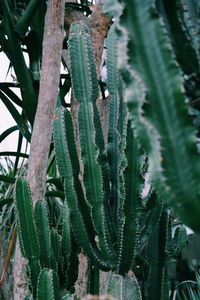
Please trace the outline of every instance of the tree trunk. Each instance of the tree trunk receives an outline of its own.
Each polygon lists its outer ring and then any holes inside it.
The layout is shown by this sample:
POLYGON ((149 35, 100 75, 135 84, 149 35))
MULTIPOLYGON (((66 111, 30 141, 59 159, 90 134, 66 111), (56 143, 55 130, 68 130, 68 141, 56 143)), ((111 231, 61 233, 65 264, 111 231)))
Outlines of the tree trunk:
MULTIPOLYGON (((46 177, 48 157, 52 133, 52 122, 58 94, 60 75, 60 67, 62 47, 64 35, 63 34, 64 12, 64 0, 49 0, 45 20, 44 37, 43 42, 42 65, 39 96, 37 110, 35 118, 31 142, 30 152, 28 164, 27 176, 30 186, 33 201, 33 205, 40 199, 44 199, 46 182, 46 177)), ((17 243, 15 253, 14 276, 14 300, 22 300, 28 292, 27 284, 25 274, 25 261, 20 252, 19 243, 17 243)))

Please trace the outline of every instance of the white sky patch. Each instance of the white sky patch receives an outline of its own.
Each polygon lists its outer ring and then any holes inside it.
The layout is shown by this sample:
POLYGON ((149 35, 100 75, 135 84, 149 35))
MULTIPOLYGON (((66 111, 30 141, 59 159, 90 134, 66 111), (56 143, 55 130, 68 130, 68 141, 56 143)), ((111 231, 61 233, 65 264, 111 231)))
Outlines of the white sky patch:
MULTIPOLYGON (((0 52, 0 82, 13 82, 15 77, 15 74, 13 69, 9 69, 9 61, 4 53, 0 52)), ((15 121, 12 117, 10 113, 0 98, 0 134, 1 134, 7 129, 17 124, 15 121)), ((0 152, 11 151, 17 151, 17 146, 19 131, 16 131, 12 133, 7 137, 0 143, 0 152)), ((14 88, 13 90, 19 97, 20 95, 19 89, 14 88)), ((23 148, 22 146, 22 152, 24 152, 26 143, 24 138, 23 148)), ((18 106, 14 105, 18 111, 20 111, 18 106)), ((12 161, 13 159, 14 161, 14 157, 10 157, 12 161)), ((1 161, 3 160, 3 157, 0 157, 1 161)))

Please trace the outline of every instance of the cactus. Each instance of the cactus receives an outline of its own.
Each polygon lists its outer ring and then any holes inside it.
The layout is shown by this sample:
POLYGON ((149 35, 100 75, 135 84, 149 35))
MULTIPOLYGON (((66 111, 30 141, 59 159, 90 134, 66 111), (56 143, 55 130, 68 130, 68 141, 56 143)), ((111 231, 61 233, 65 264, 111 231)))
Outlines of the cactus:
POLYGON ((176 228, 173 240, 173 244, 172 255, 175 259, 180 253, 181 251, 185 246, 187 241, 187 234, 186 229, 182 226, 180 226, 176 228))
POLYGON ((142 207, 141 199, 140 195, 141 191, 140 190, 142 185, 140 172, 141 170, 141 156, 139 152, 139 148, 133 131, 131 127, 131 123, 129 120, 127 130, 127 136, 126 147, 125 152, 127 161, 127 165, 124 172, 125 197, 124 206, 124 221, 122 227, 120 241, 120 251, 118 263, 119 267, 119 273, 123 274, 129 271, 131 267, 133 260, 137 243, 138 235, 138 217, 140 213, 139 209, 142 207))
POLYGON ((147 249, 148 255, 148 259, 150 266, 149 274, 147 291, 148 299, 153 299, 157 300, 161 299, 165 300, 169 299, 169 290, 167 278, 167 259, 168 237, 168 232, 169 212, 165 209, 163 209, 160 219, 156 229, 152 233, 149 239, 147 249))
POLYGON ((109 250, 112 246, 109 244, 110 236, 110 231, 106 229, 105 222, 104 197, 102 171, 98 161, 98 152, 95 143, 95 129, 93 119, 93 106, 91 101, 92 93, 92 81, 90 75, 96 71, 92 69, 93 65, 88 58, 88 51, 87 47, 88 39, 88 30, 86 26, 80 23, 74 22, 71 27, 71 32, 69 40, 69 49, 71 68, 72 85, 75 97, 79 103, 78 116, 78 127, 82 162, 83 166, 83 178, 86 197, 95 230, 99 237, 99 245, 104 255, 109 259, 114 260, 113 251, 109 250), (80 69, 84 70, 83 71, 82 75, 79 79, 80 69), (78 49, 80 53, 77 53, 78 49), (77 62, 77 56, 79 59, 77 62), (76 67, 74 66, 76 61, 76 67))
POLYGON ((24 257, 28 260, 29 264, 29 268, 31 280, 33 290, 34 294, 36 289, 37 284, 37 280, 40 270, 40 264, 39 260, 40 256, 40 248, 36 226, 32 208, 30 192, 29 186, 27 181, 23 177, 18 177, 15 184, 15 190, 14 195, 16 207, 17 223, 17 227, 21 251, 24 257))
MULTIPOLYGON (((184 11, 183 2, 186 2, 181 0, 175 1, 170 0, 170 1, 157 0, 156 2, 158 10, 161 15, 162 16, 169 34, 176 56, 177 60, 179 63, 184 73, 188 74, 197 73, 199 72, 199 62, 197 53, 193 43, 191 39, 193 36, 189 33, 189 29, 187 24, 185 24, 184 11), (188 61, 188 55, 191 58, 188 61)), ((191 4, 196 1, 186 1, 188 5, 190 2, 191 4)))
POLYGON ((59 281, 56 272, 50 269, 45 268, 40 272, 38 280, 37 293, 37 300, 58 300, 62 298, 60 298, 59 281))
MULTIPOLYGON (((99 86, 89 28, 81 22, 74 22, 71 27, 68 43, 70 62, 70 75, 73 93, 78 105, 77 123, 78 135, 75 143, 73 123, 70 111, 60 107, 56 111, 53 124, 53 135, 55 152, 62 191, 61 216, 56 227, 49 224, 48 211, 46 201, 38 200, 33 215, 27 182, 20 177, 16 182, 15 194, 18 228, 22 253, 27 258, 31 278, 33 298, 35 299, 37 282, 37 299, 70 299, 78 273, 78 254, 81 248, 89 258, 88 289, 90 293, 99 293, 99 270, 112 271, 108 292, 118 299, 142 299, 142 295, 149 299, 168 299, 168 263, 177 258, 186 241, 186 233, 184 228, 178 226, 172 238, 169 205, 194 230, 199 231, 199 216, 200 212, 198 180, 199 174, 197 149, 195 147, 195 131, 188 116, 183 91, 183 83, 187 88, 187 83, 183 81, 179 67, 176 62, 170 42, 176 50, 175 55, 183 72, 189 75, 198 73, 199 38, 193 35, 199 22, 195 7, 199 8, 196 1, 178 0, 167 6, 165 0, 157 0, 155 8, 153 0, 114 1, 104 0, 108 12, 119 18, 110 28, 107 38, 107 86, 109 102, 107 136, 105 144, 100 116, 96 102, 99 94, 99 86), (139 275, 138 264, 142 271, 147 270, 147 290, 142 294, 139 284, 132 271, 139 275), (147 196, 142 196, 147 169, 149 173, 152 185, 147 196), (191 56, 191 61, 186 62, 186 58, 180 55, 182 41, 187 41, 186 46, 191 56), (173 32, 176 24, 179 35, 173 32)), ((146 279, 142 278, 142 285, 146 279)))
POLYGON ((163 25, 157 12, 151 0, 147 0, 143 3, 137 0, 132 2, 127 1, 120 19, 120 25, 127 34, 126 37, 129 42, 127 45, 128 55, 126 62, 119 62, 123 77, 127 84, 126 101, 133 118, 133 126, 135 126, 142 143, 148 153, 149 161, 149 169, 153 181, 157 190, 167 204, 172 206, 186 224, 195 230, 199 232, 199 214, 200 212, 198 182, 199 174, 198 163, 198 157, 195 142, 195 131, 188 116, 186 106, 184 103, 183 84, 180 71, 174 58, 172 50, 163 25), (140 104, 145 98, 149 101, 142 105, 140 104), (154 41, 154 43, 145 43, 149 40, 154 41), (127 68, 129 71, 129 75, 125 75, 127 68), (145 140, 141 133, 145 134, 145 140))
POLYGON ((42 267, 44 267, 48 268, 52 267, 52 253, 50 235, 50 231, 48 215, 47 206, 45 201, 41 200, 40 200, 36 202, 35 209, 35 217, 40 246, 41 246, 41 251, 40 258, 42 267))
POLYGON ((122 276, 111 274, 108 284, 108 288, 107 290, 108 294, 111 294, 115 299, 122 300, 132 300, 130 299, 138 300, 142 300, 142 296, 141 294, 139 285, 137 280, 134 275, 134 274, 129 273, 128 276, 122 276))
POLYGON ((58 165, 59 170, 65 179, 65 190, 67 203, 69 208, 70 220, 72 224, 72 228, 77 241, 81 247, 83 247, 86 252, 89 256, 93 263, 98 265, 102 268, 107 270, 111 264, 105 260, 103 256, 99 250, 94 240, 94 233, 90 234, 91 230, 86 225, 84 221, 84 215, 81 214, 78 203, 77 196, 74 185, 72 164, 70 159, 66 137, 66 130, 64 120, 64 109, 57 109, 57 118, 54 122, 54 138, 56 153, 56 157, 58 165))

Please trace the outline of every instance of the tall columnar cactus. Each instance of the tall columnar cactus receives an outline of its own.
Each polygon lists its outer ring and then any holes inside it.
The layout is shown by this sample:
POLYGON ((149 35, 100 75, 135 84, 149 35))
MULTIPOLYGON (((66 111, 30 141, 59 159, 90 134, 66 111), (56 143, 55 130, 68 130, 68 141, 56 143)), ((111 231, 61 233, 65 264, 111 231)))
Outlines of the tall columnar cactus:
MULTIPOLYGON (((151 208, 147 199, 143 202, 141 195, 144 185, 144 179, 142 173, 145 157, 137 140, 136 133, 133 129, 123 100, 124 86, 116 65, 116 52, 108 51, 108 88, 111 95, 109 110, 108 143, 106 148, 102 138, 102 130, 95 99, 96 95, 94 88, 98 87, 92 49, 88 29, 84 24, 75 22, 72 26, 69 41, 69 50, 71 65, 71 74, 74 94, 79 103, 78 112, 78 138, 80 150, 80 157, 78 157, 74 138, 72 121, 69 110, 57 108, 54 124, 54 140, 57 164, 60 174, 65 178, 65 190, 67 205, 69 209, 69 216, 74 235, 78 243, 90 258, 92 264, 101 269, 106 270, 111 269, 120 274, 125 274, 132 268, 135 255, 139 253, 139 240, 148 239, 148 235, 159 222, 160 213, 151 208), (82 178, 78 176, 82 165, 82 178), (150 222, 144 227, 145 220, 150 222), (112 191, 106 190, 109 185, 112 191), (110 185, 104 184, 106 179, 110 185), (107 174, 107 164, 110 170, 107 174), (144 213, 147 209, 149 213, 144 213)), ((112 48, 116 41, 115 27, 113 25, 108 37, 108 47, 112 48)))
MULTIPOLYGON (((78 104, 77 123, 78 135, 75 142, 73 123, 70 111, 61 107, 57 108, 54 118, 53 132, 56 161, 59 173, 63 180, 65 199, 62 205, 62 224, 55 228, 49 224, 48 210, 45 200, 37 201, 33 214, 27 181, 19 177, 16 183, 15 192, 18 230, 22 252, 28 261, 33 289, 33 299, 60 299, 61 295, 58 280, 59 275, 60 286, 64 287, 64 293, 73 291, 73 286, 77 273, 77 253, 81 247, 88 257, 91 270, 95 270, 95 280, 98 280, 99 270, 110 271, 119 275, 113 276, 109 286, 110 291, 114 288, 113 295, 122 299, 138 299, 142 298, 138 281, 130 271, 137 271, 137 260, 143 259, 148 269, 146 299, 168 299, 167 270, 169 260, 176 258, 185 243, 186 235, 184 228, 178 228, 172 239, 170 216, 167 204, 171 205, 187 224, 196 230, 200 230, 199 216, 200 212, 198 180, 199 176, 198 157, 195 145, 195 132, 188 116, 182 89, 183 85, 179 68, 175 60, 164 25, 172 36, 172 43, 180 46, 180 41, 173 33, 174 28, 167 11, 164 0, 157 0, 156 5, 159 15, 152 0, 105 1, 107 11, 120 19, 115 24, 111 25, 107 39, 107 87, 109 95, 108 123, 106 144, 104 139, 100 115, 96 103, 99 92, 99 87, 89 28, 81 22, 74 22, 71 27, 68 43, 70 62, 70 74, 73 92, 78 104), (141 195, 144 189, 147 167, 153 184, 147 196, 141 195)), ((184 10, 178 9, 176 17, 176 23, 183 39, 192 42, 189 46, 193 59, 198 61, 198 38, 192 36, 196 25, 195 1, 177 0, 177 5, 184 4, 184 10), (193 16, 190 21, 188 15, 193 16)), ((192 62, 185 66, 185 57, 179 59, 180 48, 176 55, 182 69, 187 74, 198 72, 192 62)), ((91 271, 90 284, 94 278, 91 271)), ((98 284, 95 289, 88 289, 98 292, 98 284)), ((69 299, 68 293, 63 299, 69 299)))
POLYGON ((62 285, 62 289, 67 286, 69 291, 72 287, 76 279, 77 271, 77 248, 73 241, 70 226, 67 217, 70 214, 66 203, 63 204, 63 214, 66 219, 61 228, 62 234, 62 238, 54 228, 51 228, 49 222, 48 209, 45 200, 40 200, 36 202, 34 213, 32 207, 30 193, 28 183, 24 178, 20 177, 16 180, 15 189, 15 197, 17 221, 17 227, 21 250, 23 255, 28 261, 27 269, 31 284, 30 289, 33 299, 58 299, 58 293, 60 293, 60 288, 57 283, 58 272, 62 285), (71 271, 71 266, 73 266, 73 276, 66 281, 66 277, 65 272, 68 276, 71 271), (47 286, 43 292, 45 284, 47 286), (72 248, 74 252, 72 256, 72 248), (48 298, 50 294, 52 298, 48 298))
MULTIPOLYGON (((109 265, 103 258, 95 242, 94 238, 93 225, 90 229, 87 225, 88 220, 85 220, 85 217, 90 217, 89 213, 83 214, 80 209, 74 184, 73 170, 68 149, 69 146, 73 146, 74 142, 70 144, 67 143, 66 134, 66 130, 64 120, 64 116, 67 112, 62 109, 57 109, 57 118, 54 122, 54 137, 56 153, 57 161, 58 166, 60 174, 65 178, 65 190, 67 203, 69 208, 70 220, 72 223, 73 231, 76 238, 81 247, 83 247, 86 252, 89 256, 94 264, 98 264, 102 268, 107 269, 109 265)), ((84 201, 84 197, 83 199, 79 199, 80 201, 84 201)), ((81 188, 81 185, 78 187, 81 188)), ((73 136, 73 134, 70 135, 73 136)))
POLYGON ((93 107, 91 98, 93 93, 92 80, 91 74, 95 75, 95 70, 93 65, 89 59, 89 54, 87 44, 92 42, 89 39, 88 29, 82 23, 74 23, 71 28, 71 32, 69 40, 69 49, 71 68, 72 84, 75 97, 79 104, 78 113, 78 127, 80 144, 81 156, 83 167, 83 178, 86 197, 95 230, 99 237, 99 244, 104 255, 111 259, 114 259, 113 252, 110 250, 111 246, 109 245, 110 233, 106 226, 106 218, 104 205, 105 197, 103 187, 103 180, 101 168, 98 162, 98 151, 95 144, 95 128, 93 118, 93 107), (80 76, 80 70, 83 70, 82 75, 80 76))

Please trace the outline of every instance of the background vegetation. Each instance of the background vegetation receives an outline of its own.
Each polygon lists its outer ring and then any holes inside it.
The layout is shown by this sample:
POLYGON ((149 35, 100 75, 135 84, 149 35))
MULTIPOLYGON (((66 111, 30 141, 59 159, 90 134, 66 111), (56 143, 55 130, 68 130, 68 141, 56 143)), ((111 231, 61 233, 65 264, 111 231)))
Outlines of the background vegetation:
POLYGON ((199 168, 199 102, 200 6, 198 0, 171 0, 91 1, 32 0, 28 1, 2 0, 0 4, 0 38, 1 50, 6 54, 15 73, 18 82, 0 82, 0 97, 17 124, 1 134, 0 142, 15 130, 19 132, 17 152, 0 152, 0 156, 14 156, 14 162, 7 158, 7 167, 1 165, 0 184, 0 198, 1 262, 2 267, 1 289, 1 299, 90 299, 86 294, 102 296, 106 299, 199 299, 199 284, 198 262, 193 266, 185 261, 187 237, 186 225, 193 230, 197 249, 199 245, 198 234, 200 230, 199 168), (30 143, 30 154, 21 152, 23 139, 30 143), (20 95, 14 91, 13 87, 19 89, 20 95), (25 53, 29 58, 27 63, 24 57, 25 53), (23 163, 18 163, 21 156, 23 163))

